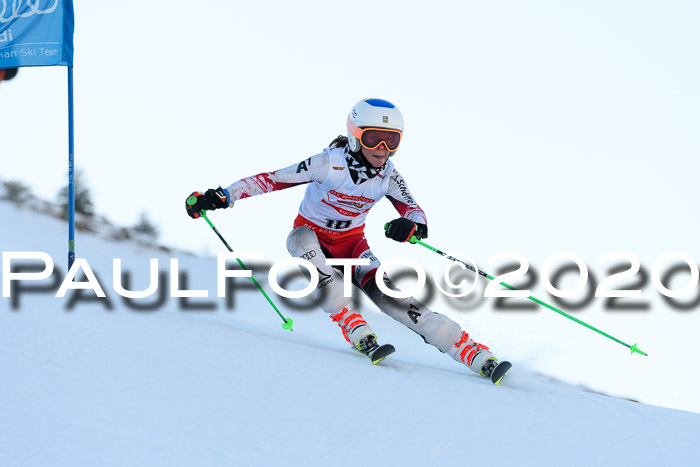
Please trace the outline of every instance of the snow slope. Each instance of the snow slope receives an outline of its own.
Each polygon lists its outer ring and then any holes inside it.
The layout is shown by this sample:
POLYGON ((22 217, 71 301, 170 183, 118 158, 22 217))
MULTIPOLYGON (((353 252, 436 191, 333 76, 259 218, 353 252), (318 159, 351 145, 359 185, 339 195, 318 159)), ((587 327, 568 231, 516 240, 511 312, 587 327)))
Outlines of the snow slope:
MULTIPOLYGON (((376 367, 350 350, 333 323, 319 310, 296 311, 276 300, 284 313, 295 319, 295 332, 286 331, 263 297, 241 281, 234 291, 234 307, 215 297, 215 259, 151 250, 133 244, 113 242, 79 233, 78 251, 96 272, 109 300, 95 300, 91 291, 78 291, 79 300, 70 307, 71 293, 63 299, 53 297, 65 270, 65 224, 0 202, 0 218, 4 220, 0 238, 1 251, 45 251, 56 261, 56 277, 36 283, 48 289, 39 293, 19 293, 19 304, 3 297, 0 302, 0 465, 387 465, 688 465, 699 457, 700 414, 657 407, 601 395, 546 378, 517 365, 501 387, 495 387, 456 364, 397 323, 375 311, 366 311, 381 339, 395 344, 398 353, 376 367), (169 257, 176 257, 188 278, 188 289, 208 289, 210 298, 171 300, 151 311, 131 310, 112 289, 112 258, 123 258, 124 269, 132 272, 133 289, 146 288, 148 258, 158 258, 160 271, 169 274, 169 257)), ((142 300, 153 304, 155 296, 142 300)))

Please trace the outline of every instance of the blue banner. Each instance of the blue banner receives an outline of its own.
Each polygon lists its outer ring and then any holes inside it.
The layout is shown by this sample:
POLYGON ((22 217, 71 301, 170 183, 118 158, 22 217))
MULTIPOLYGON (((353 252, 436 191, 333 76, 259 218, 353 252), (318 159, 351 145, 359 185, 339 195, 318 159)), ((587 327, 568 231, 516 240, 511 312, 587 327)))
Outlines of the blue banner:
POLYGON ((58 65, 73 66, 73 41, 74 19, 72 0, 0 0, 0 69, 12 67, 33 66, 53 66, 58 65))

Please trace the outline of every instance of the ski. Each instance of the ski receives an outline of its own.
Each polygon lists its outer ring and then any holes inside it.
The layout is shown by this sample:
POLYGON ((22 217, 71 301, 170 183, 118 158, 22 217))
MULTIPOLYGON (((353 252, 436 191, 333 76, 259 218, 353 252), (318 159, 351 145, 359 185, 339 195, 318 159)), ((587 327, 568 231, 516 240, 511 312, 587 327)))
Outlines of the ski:
POLYGON ((384 344, 378 346, 374 349, 366 353, 360 350, 353 346, 352 348, 359 353, 369 358, 372 363, 376 365, 378 363, 388 356, 394 353, 395 349, 393 345, 389 344, 384 344))
POLYGON ((506 361, 502 361, 493 369, 490 375, 491 380, 494 385, 498 386, 505 375, 508 373, 512 366, 510 362, 506 361))
POLYGON ((395 349, 393 345, 388 344, 381 345, 369 354, 368 357, 375 365, 381 361, 388 356, 394 353, 395 349))
POLYGON ((394 346, 390 344, 379 345, 377 342, 377 337, 373 333, 365 337, 352 347, 360 353, 368 357, 374 365, 378 363, 389 355, 395 352, 394 346))

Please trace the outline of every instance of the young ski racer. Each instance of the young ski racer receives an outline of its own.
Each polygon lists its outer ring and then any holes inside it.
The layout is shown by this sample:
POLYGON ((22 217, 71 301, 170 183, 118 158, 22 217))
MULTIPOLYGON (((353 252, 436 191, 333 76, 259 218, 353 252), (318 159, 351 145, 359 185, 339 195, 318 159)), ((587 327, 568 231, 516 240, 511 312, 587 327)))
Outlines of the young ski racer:
POLYGON ((343 279, 333 267, 326 265, 326 258, 360 258, 369 260, 369 265, 353 266, 352 280, 380 310, 419 334, 424 340, 475 372, 492 379, 496 385, 511 366, 505 361, 496 373, 497 360, 485 345, 477 343, 452 320, 429 309, 414 298, 392 298, 382 293, 376 284, 379 279, 391 289, 396 289, 387 276, 375 277, 380 262, 369 247, 363 231, 367 214, 378 201, 386 196, 401 216, 389 223, 385 236, 399 242, 407 242, 414 234, 418 239, 426 238, 428 232, 426 215, 416 202, 392 160, 400 144, 404 125, 402 115, 398 108, 387 100, 365 98, 353 107, 347 119, 347 137, 339 136, 321 153, 285 168, 244 178, 227 187, 192 193, 197 201, 191 205, 186 202, 186 209, 191 218, 198 218, 201 211, 231 207, 238 200, 304 184, 308 184, 293 227, 286 241, 290 255, 308 260, 318 269, 320 279, 314 294, 320 306, 341 329, 346 340, 376 363, 394 351, 392 345, 379 345, 375 334, 358 309, 354 309, 351 298, 344 296, 343 279))

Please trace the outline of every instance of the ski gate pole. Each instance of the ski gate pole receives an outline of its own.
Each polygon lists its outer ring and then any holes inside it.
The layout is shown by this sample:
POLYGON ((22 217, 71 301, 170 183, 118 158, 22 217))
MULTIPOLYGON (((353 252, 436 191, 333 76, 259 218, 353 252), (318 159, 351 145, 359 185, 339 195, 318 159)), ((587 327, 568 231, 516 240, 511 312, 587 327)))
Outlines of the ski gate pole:
MULTIPOLYGON (((250 278, 272 307, 284 322, 282 325, 283 329, 292 331, 293 321, 291 318, 285 318, 277 307, 254 277, 251 274, 250 278)), ((213 224, 206 215, 206 211, 200 211, 201 215, 206 221, 230 252, 235 252, 232 248, 213 224)), ((191 197, 186 201, 191 205, 195 204, 197 200, 195 197, 191 197)), ((239 258, 235 259, 244 270, 248 270, 248 269, 239 258)))
MULTIPOLYGON (((592 326, 559 309, 540 300, 532 296, 527 297, 527 298, 578 323, 626 347, 631 350, 631 354, 638 353, 648 357, 648 354, 639 349, 636 344, 630 345, 592 326)), ((458 262, 464 265, 470 270, 490 280, 495 278, 467 263, 421 241, 414 235, 408 241, 409 243, 418 244, 453 261, 458 262)), ((516 288, 503 282, 498 283, 511 290, 519 290, 516 288)), ((388 223, 387 223, 383 228, 388 229, 388 223)))

